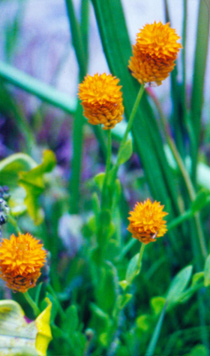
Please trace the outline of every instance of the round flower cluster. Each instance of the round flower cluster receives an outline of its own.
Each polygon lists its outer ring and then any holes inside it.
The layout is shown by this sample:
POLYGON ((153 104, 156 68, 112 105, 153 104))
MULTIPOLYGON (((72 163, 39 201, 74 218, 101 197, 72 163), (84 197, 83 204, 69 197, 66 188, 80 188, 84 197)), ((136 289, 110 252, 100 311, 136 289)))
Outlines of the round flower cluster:
POLYGON ((177 41, 180 37, 176 33, 174 29, 170 28, 169 23, 164 25, 160 22, 155 24, 147 24, 143 27, 137 35, 136 43, 133 47, 133 55, 130 59, 129 64, 129 68, 132 74, 141 84, 152 83, 161 84, 163 80, 167 78, 174 67, 176 58, 179 51, 182 47, 180 43, 177 43, 177 41))
POLYGON ((132 236, 137 239, 146 244, 156 241, 156 238, 163 236, 167 231, 166 222, 163 217, 169 214, 163 211, 164 206, 161 206, 159 202, 155 201, 153 203, 148 199, 143 202, 139 202, 135 205, 134 210, 130 212, 130 216, 129 218, 130 223, 128 227, 128 231, 131 232, 132 236))
POLYGON ((0 274, 1 278, 5 281, 8 287, 14 291, 25 292, 30 288, 34 287, 38 279, 41 274, 40 270, 46 262, 46 256, 47 252, 43 248, 43 244, 28 233, 24 234, 20 234, 16 237, 13 233, 9 239, 3 239, 0 245, 0 274))
POLYGON ((113 128, 115 125, 121 121, 123 117, 124 109, 121 88, 119 84, 119 79, 111 75, 104 74, 100 75, 96 74, 93 76, 87 75, 84 80, 79 86, 79 92, 78 94, 83 106, 84 111, 84 115, 88 120, 89 123, 93 125, 102 124, 105 130, 113 128))

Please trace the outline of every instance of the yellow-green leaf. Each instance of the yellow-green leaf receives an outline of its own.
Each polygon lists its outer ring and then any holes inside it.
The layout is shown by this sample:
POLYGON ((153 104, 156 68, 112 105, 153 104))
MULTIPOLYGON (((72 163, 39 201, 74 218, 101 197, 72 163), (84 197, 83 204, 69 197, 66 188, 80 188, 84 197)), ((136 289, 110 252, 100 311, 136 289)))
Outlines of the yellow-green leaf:
POLYGON ((51 150, 46 150, 43 155, 43 159, 42 163, 34 168, 27 172, 19 172, 19 184, 25 189, 26 193, 26 197, 24 201, 27 207, 29 214, 36 224, 40 224, 43 219, 43 215, 42 210, 39 206, 39 202, 38 200, 40 196, 43 192, 45 187, 44 178, 44 174, 51 172, 54 167, 56 163, 56 159, 54 154, 51 150))
POLYGON ((50 318, 51 307, 52 305, 50 301, 48 301, 48 305, 46 309, 41 313, 35 321, 29 321, 25 318, 23 310, 17 302, 10 300, 0 301, 0 356, 46 356, 47 347, 49 343, 52 338, 49 324, 50 318))

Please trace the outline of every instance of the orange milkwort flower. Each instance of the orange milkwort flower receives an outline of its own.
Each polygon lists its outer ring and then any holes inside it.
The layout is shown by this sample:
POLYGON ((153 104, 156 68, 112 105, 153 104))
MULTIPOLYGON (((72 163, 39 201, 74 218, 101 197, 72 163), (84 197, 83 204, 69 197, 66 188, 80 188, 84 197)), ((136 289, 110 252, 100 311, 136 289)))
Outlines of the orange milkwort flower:
POLYGON ((9 239, 3 239, 0 245, 0 277, 5 281, 7 286, 14 291, 25 293, 28 289, 34 287, 36 284, 37 280, 41 274, 40 270, 46 262, 46 256, 47 252, 43 248, 43 244, 38 240, 28 233, 24 234, 19 233, 17 237, 13 234, 9 239))
POLYGON ((136 43, 133 47, 133 55, 130 59, 129 64, 129 68, 132 74, 141 84, 152 83, 161 84, 163 80, 167 78, 174 67, 176 58, 179 51, 182 47, 180 43, 177 43, 177 41, 180 37, 176 33, 174 29, 170 28, 169 23, 167 23, 164 25, 160 22, 158 23, 154 22, 154 24, 147 24, 141 29, 137 35, 136 43))
POLYGON ((163 217, 169 214, 161 210, 165 207, 159 204, 159 202, 155 201, 152 203, 149 198, 145 201, 136 203, 134 210, 129 213, 130 217, 127 219, 131 222, 128 227, 128 231, 131 232, 132 236, 137 239, 146 244, 156 241, 156 238, 164 235, 167 231, 166 222, 163 217))
POLYGON ((103 73, 102 75, 96 74, 93 76, 87 75, 84 80, 79 86, 79 91, 78 95, 80 100, 81 100, 84 111, 84 115, 88 120, 89 123, 93 125, 102 124, 105 130, 113 128, 115 125, 121 121, 123 117, 124 109, 121 88, 119 84, 119 79, 115 77, 110 74, 103 73))

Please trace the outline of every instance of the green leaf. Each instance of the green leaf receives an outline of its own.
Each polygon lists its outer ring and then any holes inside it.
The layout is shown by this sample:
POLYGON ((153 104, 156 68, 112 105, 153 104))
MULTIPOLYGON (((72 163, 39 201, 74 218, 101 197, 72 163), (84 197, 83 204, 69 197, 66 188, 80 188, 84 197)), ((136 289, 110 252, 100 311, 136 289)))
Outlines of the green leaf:
POLYGON ((207 287, 210 285, 210 256, 209 254, 205 262, 204 273, 204 286, 207 287))
POLYGON ((153 311, 155 314, 156 315, 160 314, 166 302, 166 299, 164 297, 158 296, 157 297, 153 297, 150 301, 151 306, 153 310, 153 311))
POLYGON ((126 281, 128 280, 123 280, 119 282, 120 285, 123 290, 126 290, 129 285, 130 284, 126 281))
POLYGON ((199 273, 195 273, 193 276, 192 281, 192 286, 193 286, 201 282, 202 279, 203 281, 204 277, 204 272, 197 272, 199 273))
POLYGON ((140 329, 145 332, 149 330, 150 328, 151 330, 152 323, 152 319, 150 315, 148 314, 144 314, 140 316, 136 319, 136 324, 138 329, 140 329))
POLYGON ((180 271, 175 277, 172 282, 168 292, 167 295, 167 303, 174 302, 179 298, 181 294, 187 286, 187 284, 188 284, 192 274, 192 268, 191 264, 180 271))
POLYGON ((203 208, 208 204, 210 203, 210 192, 206 189, 202 189, 197 195, 195 199, 192 203, 191 208, 194 214, 195 213, 203 208))
POLYGON ((130 284, 139 272, 140 269, 139 269, 138 265, 139 253, 135 255, 131 260, 128 265, 128 267, 126 273, 126 281, 130 284))
POLYGON ((108 314, 103 311, 103 310, 93 303, 91 303, 90 306, 92 313, 92 318, 90 323, 90 327, 94 330, 96 330, 98 334, 99 335, 104 332, 108 331, 112 323, 112 322, 108 314))
POLYGON ((208 350, 206 349, 204 345, 196 345, 196 346, 192 348, 191 352, 186 356, 208 356, 209 354, 208 350))
POLYGON ((104 181, 105 173, 102 172, 98 174, 94 177, 94 181, 99 189, 100 189, 101 192, 102 190, 104 181))
POLYGON ((30 217, 34 220, 35 224, 40 224, 43 219, 43 214, 41 209, 39 205, 38 199, 43 192, 45 187, 44 178, 44 174, 51 172, 54 167, 56 163, 56 159, 54 153, 49 150, 45 150, 43 156, 43 160, 41 164, 27 172, 19 172, 19 184, 25 189, 26 193, 25 203, 27 207, 30 217))
POLYGON ((8 355, 15 356, 19 355, 24 356, 40 356, 42 351, 46 349, 51 339, 51 333, 49 325, 50 312, 51 308, 51 303, 49 303, 48 307, 41 313, 35 321, 27 322, 24 316, 24 313, 20 306, 17 302, 10 300, 0 301, 0 355, 8 355))
POLYGON ((28 171, 36 167, 37 163, 29 156, 25 154, 21 153, 17 153, 12 155, 7 158, 2 160, 0 163, 0 185, 8 185, 10 189, 15 188, 16 188, 20 171, 28 171))
POLYGON ((119 164, 122 164, 126 162, 131 156, 133 151, 132 144, 132 140, 130 139, 128 140, 127 141, 123 146, 120 152, 118 160, 119 160, 119 164))
POLYGON ((131 299, 133 295, 129 293, 125 293, 127 294, 119 295, 118 298, 117 303, 120 309, 123 309, 131 299))
POLYGON ((115 267, 110 263, 112 262, 106 262, 104 266, 104 267, 101 268, 100 273, 100 283, 96 287, 97 305, 105 312, 109 314, 110 314, 116 302, 118 290, 118 280, 117 271, 115 267))
POLYGON ((63 323, 62 328, 62 329, 72 337, 73 333, 77 330, 79 323, 77 309, 75 305, 70 305, 65 311, 66 318, 63 323))
POLYGON ((73 349, 71 351, 71 356, 83 356, 85 352, 86 344, 87 340, 85 336, 80 332, 77 332, 72 335, 71 336, 71 342, 73 345, 73 349))

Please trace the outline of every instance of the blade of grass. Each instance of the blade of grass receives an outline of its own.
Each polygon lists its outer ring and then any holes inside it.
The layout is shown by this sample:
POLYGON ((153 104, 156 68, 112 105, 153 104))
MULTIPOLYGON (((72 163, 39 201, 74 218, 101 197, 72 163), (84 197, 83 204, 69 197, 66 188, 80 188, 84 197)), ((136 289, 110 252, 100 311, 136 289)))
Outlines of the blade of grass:
POLYGON ((196 182, 197 160, 199 145, 200 141, 201 123, 201 117, 203 102, 203 95, 205 75, 207 57, 209 37, 209 29, 210 5, 209 1, 200 0, 197 30, 196 47, 195 52, 194 63, 193 78, 191 100, 191 113, 190 117, 192 126, 194 131, 194 135, 196 140, 194 147, 192 147, 192 178, 193 182, 196 182))
MULTIPOLYGON (((83 131, 84 119, 81 106, 78 101, 76 113, 74 117, 73 132, 72 141, 73 139, 73 156, 71 164, 71 176, 69 184, 70 194, 70 209, 71 213, 75 214, 79 212, 80 188, 81 169, 82 163, 82 155, 83 131)), ((84 20, 84 12, 83 15, 83 26, 80 27, 76 17, 74 6, 72 0, 65 0, 66 5, 73 45, 76 55, 79 67, 79 81, 81 81, 86 74, 87 68, 88 59, 85 55, 85 49, 87 52, 87 42, 86 44, 88 38, 87 34, 88 28, 88 12, 84 20), (81 30, 85 30, 85 36, 82 38, 81 30)))
POLYGON ((85 52, 82 38, 81 29, 76 17, 74 6, 72 0, 65 0, 68 18, 69 20, 70 30, 72 38, 73 47, 74 47, 79 67, 80 71, 80 81, 85 76, 87 68, 87 60, 85 56, 85 52))
MULTIPOLYGON (((186 152, 184 144, 185 129, 184 124, 184 114, 185 110, 183 106, 182 91, 182 89, 180 92, 180 86, 177 81, 178 70, 176 65, 173 71, 172 71, 170 75, 171 87, 172 109, 171 120, 173 127, 173 133, 176 144, 177 147, 180 153, 183 158, 186 156, 186 152)), ((164 0, 164 5, 165 21, 171 23, 169 9, 167 0, 164 0)))
POLYGON ((88 58, 89 53, 88 46, 88 40, 89 30, 88 32, 89 26, 89 0, 81 0, 81 32, 83 44, 84 54, 85 54, 85 58, 88 58))
POLYGON ((25 91, 39 98, 44 101, 61 109, 71 114, 75 113, 76 107, 76 100, 70 97, 66 94, 59 91, 51 86, 50 86, 15 68, 10 65, 0 61, 0 78, 4 81, 16 86, 25 91))

